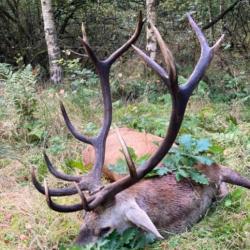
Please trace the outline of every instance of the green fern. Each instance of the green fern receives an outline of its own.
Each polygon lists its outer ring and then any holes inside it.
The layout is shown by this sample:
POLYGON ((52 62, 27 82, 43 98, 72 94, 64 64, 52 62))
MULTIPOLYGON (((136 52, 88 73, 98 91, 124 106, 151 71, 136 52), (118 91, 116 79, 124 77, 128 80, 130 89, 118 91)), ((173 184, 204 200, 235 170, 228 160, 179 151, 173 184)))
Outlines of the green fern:
POLYGON ((12 74, 13 69, 11 65, 4 63, 0 63, 0 81, 6 82, 5 81, 5 80, 10 78, 12 74))
MULTIPOLYGON (((32 73, 32 69, 30 64, 23 69, 10 73, 4 75, 7 77, 5 82, 6 84, 6 94, 5 98, 8 104, 13 107, 19 117, 20 123, 34 120, 34 113, 37 107, 37 101, 36 97, 35 92, 36 77, 32 73)), ((5 69, 5 73, 7 72, 5 69)))
POLYGON ((38 107, 38 101, 36 93, 36 84, 37 80, 35 75, 33 74, 31 65, 28 65, 24 68, 15 71, 9 66, 4 64, 0 64, 0 73, 4 79, 4 87, 5 89, 4 94, 5 104, 8 111, 12 113, 12 119, 14 119, 13 123, 16 124, 14 134, 18 134, 18 137, 28 139, 29 142, 33 142, 41 140, 44 134, 43 126, 40 121, 36 119, 36 114, 38 107))

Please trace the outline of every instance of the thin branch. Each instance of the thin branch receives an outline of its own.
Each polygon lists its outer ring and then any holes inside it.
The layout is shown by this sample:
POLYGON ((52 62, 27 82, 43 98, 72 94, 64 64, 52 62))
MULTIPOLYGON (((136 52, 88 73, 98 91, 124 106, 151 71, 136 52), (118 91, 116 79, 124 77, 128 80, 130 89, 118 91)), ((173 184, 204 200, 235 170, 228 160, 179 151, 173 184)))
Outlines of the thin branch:
POLYGON ((226 10, 216 17, 210 22, 202 27, 202 30, 204 30, 208 29, 214 25, 219 21, 224 18, 225 15, 234 9, 237 5, 237 4, 241 2, 243 0, 238 0, 235 2, 226 9, 226 10))

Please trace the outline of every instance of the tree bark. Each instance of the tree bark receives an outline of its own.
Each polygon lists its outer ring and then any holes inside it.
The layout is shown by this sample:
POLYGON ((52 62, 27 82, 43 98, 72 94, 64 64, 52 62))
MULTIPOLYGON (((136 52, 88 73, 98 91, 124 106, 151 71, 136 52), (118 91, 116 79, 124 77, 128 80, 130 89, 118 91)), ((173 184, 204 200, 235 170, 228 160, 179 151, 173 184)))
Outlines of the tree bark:
MULTIPOLYGON (((225 6, 225 0, 220 0, 220 15, 224 12, 225 6)), ((220 27, 221 31, 222 33, 223 31, 224 21, 225 20, 221 19, 220 27)))
POLYGON ((60 60, 61 56, 61 52, 58 43, 57 35, 56 31, 54 18, 51 0, 41 0, 42 12, 44 22, 44 26, 45 38, 47 46, 49 60, 50 78, 53 83, 57 84, 62 82, 62 77, 63 73, 61 65, 57 62, 60 60))
POLYGON ((151 57, 154 61, 156 57, 156 53, 157 47, 156 38, 149 24, 149 21, 153 23, 155 26, 156 22, 156 0, 146 0, 146 4, 147 18, 148 21, 146 29, 146 38, 147 42, 146 49, 147 50, 150 57, 150 59, 151 57))
MULTIPOLYGON (((210 24, 212 21, 212 0, 209 0, 208 3, 209 21, 210 24)), ((214 35, 215 29, 214 31, 214 26, 211 26, 211 29, 209 30, 210 32, 210 39, 212 43, 214 40, 214 35)))

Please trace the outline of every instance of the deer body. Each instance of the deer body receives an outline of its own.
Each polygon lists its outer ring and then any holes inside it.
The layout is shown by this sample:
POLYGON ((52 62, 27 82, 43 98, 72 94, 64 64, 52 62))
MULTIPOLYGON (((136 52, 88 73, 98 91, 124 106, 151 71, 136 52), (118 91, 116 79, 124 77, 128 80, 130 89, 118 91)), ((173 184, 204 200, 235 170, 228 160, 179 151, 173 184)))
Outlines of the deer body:
MULTIPOLYGON (((144 133, 136 131, 129 128, 123 127, 118 129, 120 133, 123 138, 126 138, 126 142, 127 146, 133 148, 137 156, 140 157, 146 154, 150 155, 154 153, 158 146, 157 146, 162 140, 162 138, 148 133, 144 133)), ((106 151, 104 163, 105 166, 116 163, 118 159, 123 158, 122 149, 120 145, 119 139, 116 134, 115 130, 110 130, 106 142, 106 151)), ((93 164, 95 160, 95 153, 93 147, 89 146, 83 151, 83 161, 85 165, 93 164)))
POLYGON ((201 186, 189 181, 185 180, 177 182, 174 175, 170 174, 159 178, 154 178, 141 181, 133 186, 116 195, 115 199, 112 202, 86 214, 83 225, 77 238, 76 243, 80 244, 84 244, 95 241, 101 237, 103 229, 107 230, 105 234, 110 232, 115 229, 121 233, 127 228, 136 226, 148 232, 155 234, 156 237, 161 238, 166 236, 171 233, 180 233, 185 231, 202 218, 212 203, 219 191, 216 185, 212 184, 205 186, 201 186), (148 219, 152 222, 151 224, 148 219))
POLYGON ((154 234, 159 240, 164 235, 170 232, 178 233, 184 231, 199 220, 205 213, 218 194, 223 196, 226 192, 225 183, 229 183, 245 187, 250 189, 250 181, 233 171, 220 165, 206 166, 197 163, 195 167, 206 175, 209 180, 209 185, 199 185, 187 179, 177 182, 174 175, 170 174, 159 178, 143 179, 147 174, 158 165, 174 144, 181 126, 189 99, 204 74, 221 42, 223 40, 223 36, 212 46, 210 46, 201 30, 189 14, 188 17, 189 22, 199 41, 201 49, 201 54, 196 66, 185 84, 178 84, 178 80, 174 58, 154 25, 150 24, 155 35, 165 63, 165 69, 149 57, 141 50, 133 45, 139 37, 143 24, 141 12, 136 30, 129 40, 106 59, 102 60, 98 59, 88 43, 84 33, 83 45, 99 76, 103 99, 104 113, 102 126, 97 135, 92 137, 85 136, 78 132, 70 120, 63 104, 61 102, 61 109, 64 120, 70 132, 76 139, 93 147, 92 152, 88 147, 83 154, 85 163, 93 162, 93 168, 87 175, 73 176, 62 173, 55 169, 46 154, 43 156, 50 172, 56 177, 74 184, 63 188, 48 188, 46 181, 42 185, 37 179, 33 168, 32 173, 32 181, 37 190, 46 196, 46 200, 50 208, 59 212, 73 212, 85 209, 86 212, 81 229, 76 241, 80 245, 95 241, 101 237, 115 229, 122 231, 128 227, 135 226, 154 234), (117 142, 113 143, 114 134, 108 136, 112 120, 112 104, 109 79, 109 74, 111 66, 123 53, 127 51, 131 46, 139 56, 161 79, 167 88, 172 100, 172 110, 166 135, 163 139, 150 135, 149 140, 146 134, 121 129, 121 134, 117 128, 117 133, 128 168, 130 175, 118 176, 110 172, 103 166, 115 162, 120 153, 117 142), (125 142, 134 147, 137 155, 151 154, 150 158, 141 165, 136 168, 125 142), (81 202, 71 205, 61 205, 53 201, 52 196, 65 196, 78 194, 81 202), (104 172, 112 182, 103 184, 101 177, 104 172), (161 143, 159 147, 153 144, 155 140, 161 143))
MULTIPOLYGON (((172 233, 180 233, 185 231, 198 221, 204 216, 211 205, 216 199, 224 197, 227 193, 227 189, 226 182, 250 188, 250 181, 232 170, 216 164, 209 166, 202 164, 196 164, 195 168, 203 173, 209 179, 209 185, 200 185, 188 179, 177 181, 174 174, 142 180, 129 188, 116 195, 113 200, 97 209, 86 214, 82 228, 76 242, 79 244, 84 244, 95 241, 101 236, 110 232, 115 229, 121 233, 127 228, 136 226, 146 231, 155 234, 157 238, 165 237, 172 233), (131 218, 130 213, 135 215, 131 218), (149 222, 148 217, 152 223, 149 222)), ((120 128, 120 134, 125 138, 129 138, 127 145, 135 150, 139 157, 140 156, 153 153, 152 149, 155 150, 155 141, 161 142, 162 138, 147 133, 143 133, 127 128, 120 128)), ((114 164, 123 155, 117 153, 113 154, 111 149, 115 148, 117 152, 121 152, 120 148, 121 146, 116 134, 111 130, 107 138, 105 165, 114 164)), ((103 171, 106 178, 113 182, 123 177, 108 170, 105 166, 103 171)), ((83 152, 84 159, 86 159, 85 164, 93 163, 95 158, 91 158, 92 153, 92 148, 87 147, 83 152)))

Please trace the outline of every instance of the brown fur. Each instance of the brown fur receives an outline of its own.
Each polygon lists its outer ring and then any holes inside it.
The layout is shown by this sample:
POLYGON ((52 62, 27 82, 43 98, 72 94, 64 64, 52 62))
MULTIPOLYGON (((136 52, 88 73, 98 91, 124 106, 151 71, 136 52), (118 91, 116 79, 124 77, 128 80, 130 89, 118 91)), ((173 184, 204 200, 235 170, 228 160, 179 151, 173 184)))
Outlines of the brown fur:
POLYGON ((155 225, 162 234, 173 233, 179 233, 184 231, 199 220, 203 216, 215 197, 218 191, 214 184, 205 187, 205 188, 188 180, 177 182, 174 175, 170 174, 171 175, 164 176, 160 178, 155 178, 143 181, 128 190, 129 194, 134 196, 139 205, 149 216, 155 225))
MULTIPOLYGON (((142 156, 146 154, 151 154, 156 151, 157 147, 156 143, 160 143, 162 140, 162 138, 151 134, 139 132, 129 128, 124 127, 118 129, 121 135, 125 140, 128 147, 130 147, 134 149, 137 156, 142 156)), ((107 166, 110 164, 115 164, 119 158, 123 158, 121 151, 121 146, 118 138, 114 130, 110 130, 106 143, 106 151, 104 165, 107 166)), ((93 146, 88 146, 83 152, 83 161, 85 165, 93 163, 95 158, 93 146)))
MULTIPOLYGON (((114 199, 92 211, 87 213, 79 235, 76 241, 79 245, 95 241, 104 235, 101 232, 106 229, 105 234, 114 230, 122 231, 131 226, 136 226, 141 228, 156 235, 156 237, 161 238, 161 234, 165 236, 171 233, 179 233, 186 230, 203 217, 214 200, 219 196, 223 196, 227 193, 225 187, 226 182, 250 188, 250 181, 232 170, 216 164, 209 166, 198 164, 194 167, 205 174, 209 180, 209 185, 200 185, 187 179, 177 182, 175 176, 171 174, 161 177, 142 180, 129 188, 116 195, 114 199)), ((123 128, 120 132, 130 147, 137 147, 143 156, 143 150, 148 154, 150 149, 156 146, 152 143, 155 137, 148 134, 137 132, 130 129, 123 128), (124 133, 131 136, 132 140, 127 142, 127 138, 124 133), (147 143, 145 144, 141 138, 148 138, 147 143)), ((122 155, 113 153, 112 148, 118 150, 120 147, 119 142, 112 132, 108 137, 106 148, 107 156, 104 164, 114 163, 122 155)), ((112 172, 108 168, 104 168, 104 175, 112 182, 122 177, 112 172)), ((83 155, 86 156, 86 150, 83 155)), ((162 139, 158 138, 159 142, 162 139)))

